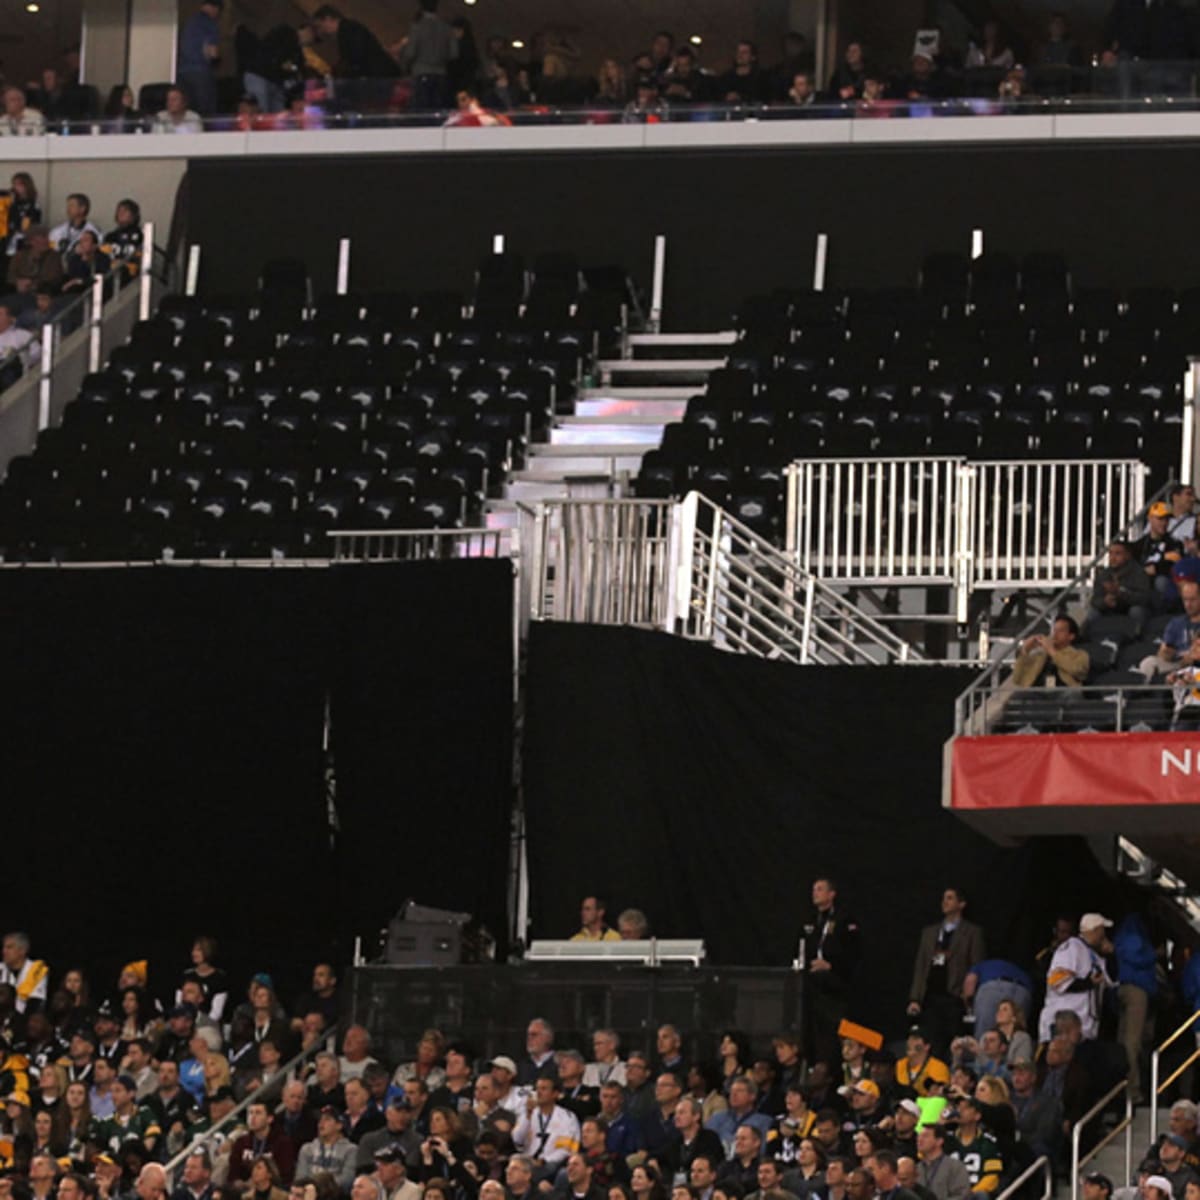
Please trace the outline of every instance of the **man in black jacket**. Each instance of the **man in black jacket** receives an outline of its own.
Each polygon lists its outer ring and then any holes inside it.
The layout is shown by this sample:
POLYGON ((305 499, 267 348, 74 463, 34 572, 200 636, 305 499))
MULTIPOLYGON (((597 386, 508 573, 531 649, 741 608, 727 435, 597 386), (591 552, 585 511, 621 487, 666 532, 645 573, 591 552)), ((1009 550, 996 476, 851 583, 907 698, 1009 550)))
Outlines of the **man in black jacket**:
POLYGON ((376 36, 362 23, 343 16, 335 6, 326 4, 317 9, 313 17, 313 28, 324 37, 335 38, 339 61, 334 69, 341 82, 339 93, 345 106, 360 109, 371 108, 375 100, 385 101, 390 95, 390 84, 386 82, 399 74, 398 63, 383 47, 376 36))
POLYGON ((832 1069, 840 1065, 840 1050, 837 1029, 845 1014, 848 991, 859 956, 860 940, 858 923, 837 906, 837 885, 830 876, 822 876, 814 880, 812 887, 813 912, 803 927, 806 980, 806 1049, 809 1062, 823 1061, 832 1069))

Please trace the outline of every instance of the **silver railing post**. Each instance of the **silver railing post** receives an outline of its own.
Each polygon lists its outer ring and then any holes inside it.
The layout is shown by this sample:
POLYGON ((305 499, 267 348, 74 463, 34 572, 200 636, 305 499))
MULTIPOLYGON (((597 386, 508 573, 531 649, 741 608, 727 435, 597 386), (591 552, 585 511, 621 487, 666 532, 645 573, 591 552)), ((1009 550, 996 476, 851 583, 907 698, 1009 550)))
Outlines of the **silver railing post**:
POLYGON ((1200 357, 1190 355, 1184 381, 1184 395, 1179 482, 1184 483, 1194 483, 1197 448, 1196 444, 1198 429, 1196 419, 1196 407, 1197 397, 1200 393, 1200 357))
POLYGON ((660 331, 663 311, 663 299, 665 275, 666 236, 661 233, 655 237, 651 306, 649 316, 650 331, 656 333, 660 331))
POLYGON ((686 632, 691 609, 695 552, 698 496, 697 492, 689 492, 671 511, 672 546, 671 551, 671 566, 667 618, 668 631, 686 632))
POLYGON ((349 285, 350 255, 351 240, 347 237, 339 238, 338 259, 336 281, 336 295, 343 296, 348 295, 349 285))
POLYGON ((146 222, 143 228, 143 239, 139 272, 139 319, 144 321, 150 319, 152 303, 154 235, 155 227, 153 222, 146 222))
POLYGON ((38 431, 45 430, 50 424, 51 414, 52 380, 55 352, 56 328, 53 322, 43 325, 41 345, 38 420, 38 431))
POLYGON ((91 301, 89 349, 89 371, 94 373, 100 370, 102 359, 102 332, 105 277, 98 274, 93 278, 91 301))
POLYGON ((818 233, 816 240, 813 275, 813 291, 819 293, 824 291, 825 287, 828 249, 828 235, 824 233, 818 233))
POLYGON ((185 283, 185 296, 194 297, 197 293, 201 253, 201 248, 199 244, 192 244, 189 249, 185 283))

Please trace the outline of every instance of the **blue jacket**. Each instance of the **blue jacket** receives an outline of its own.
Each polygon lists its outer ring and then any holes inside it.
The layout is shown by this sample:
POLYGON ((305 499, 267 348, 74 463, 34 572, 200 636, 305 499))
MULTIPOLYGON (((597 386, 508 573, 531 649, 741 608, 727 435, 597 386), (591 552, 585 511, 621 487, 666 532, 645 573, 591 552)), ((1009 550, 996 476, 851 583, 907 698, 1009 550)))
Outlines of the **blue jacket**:
POLYGON ((1157 990, 1155 950, 1141 916, 1132 912, 1120 921, 1115 931, 1113 940, 1118 966, 1118 982, 1135 985, 1153 996, 1157 990))
POLYGON ((737 1127, 743 1124, 751 1125, 760 1132, 764 1145, 772 1123, 771 1118, 762 1113, 754 1112, 739 1117, 731 1108, 714 1115, 707 1123, 705 1127, 715 1132, 720 1139, 728 1157, 731 1153, 737 1127))
POLYGON ((610 1124, 606 1136, 606 1147, 608 1152, 617 1154, 621 1160, 643 1148, 641 1131, 638 1122, 623 1112, 617 1119, 610 1124))
MULTIPOLYGON (((1193 951, 1186 963, 1182 973, 1181 986, 1189 1007, 1194 1012, 1200 1009, 1200 952, 1193 951)), ((1196 1031, 1200 1033, 1200 1017, 1193 1027, 1196 1031)))

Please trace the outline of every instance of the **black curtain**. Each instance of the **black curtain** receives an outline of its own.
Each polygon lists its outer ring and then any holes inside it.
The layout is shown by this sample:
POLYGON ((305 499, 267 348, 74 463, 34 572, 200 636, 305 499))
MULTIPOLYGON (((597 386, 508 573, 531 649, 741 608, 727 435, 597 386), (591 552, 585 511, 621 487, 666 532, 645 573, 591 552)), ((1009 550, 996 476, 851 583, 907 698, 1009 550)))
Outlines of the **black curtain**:
POLYGON ((5 926, 30 931, 36 952, 59 972, 75 961, 91 968, 99 990, 110 986, 122 961, 149 958, 152 988, 164 993, 174 984, 196 933, 213 933, 235 980, 263 968, 276 974, 285 998, 300 986, 318 955, 345 961, 354 934, 368 934, 409 893, 428 904, 486 895, 502 916, 507 845, 503 833, 511 770, 511 569, 506 562, 290 569, 144 568, 0 571, 0 726, 4 731, 5 926), (331 696, 346 854, 335 854, 326 806, 322 736, 326 698, 331 696), (467 881, 445 865, 447 852, 473 869, 467 881), (446 831, 462 832, 462 850, 447 845, 446 831))
POLYGON ((379 930, 409 897, 424 905, 474 913, 502 943, 507 925, 505 887, 512 774, 513 574, 509 559, 374 567, 340 576, 337 605, 345 621, 334 674, 333 707, 345 910, 363 935, 379 930), (379 604, 379 586, 388 582, 388 604, 379 604))
POLYGON ((794 957, 813 877, 828 872, 839 881, 840 901, 862 923, 864 950, 857 1015, 892 1027, 901 1020, 918 930, 937 917, 941 890, 952 882, 968 889, 971 916, 985 925, 991 952, 1025 958, 1041 941, 1056 910, 1099 906, 1110 895, 1109 884, 1080 841, 1052 838, 1034 846, 1003 850, 967 827, 941 807, 942 744, 951 732, 954 697, 974 676, 972 670, 906 667, 803 668, 731 654, 663 634, 588 626, 539 624, 531 630, 524 770, 534 936, 563 937, 577 929, 579 898, 599 891, 607 901, 611 920, 624 905, 643 908, 660 936, 703 936, 716 963, 784 965, 794 957))

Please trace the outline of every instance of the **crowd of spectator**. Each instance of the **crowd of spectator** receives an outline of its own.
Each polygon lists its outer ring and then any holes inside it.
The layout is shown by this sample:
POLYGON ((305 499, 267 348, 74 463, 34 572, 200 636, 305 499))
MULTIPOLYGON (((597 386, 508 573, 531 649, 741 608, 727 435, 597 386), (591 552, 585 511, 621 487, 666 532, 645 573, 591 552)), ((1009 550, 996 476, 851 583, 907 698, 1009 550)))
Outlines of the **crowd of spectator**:
POLYGON ((87 290, 96 277, 119 273, 132 277, 140 270, 143 242, 141 211, 137 201, 127 197, 118 202, 107 234, 92 219, 91 200, 85 193, 71 193, 65 200, 63 220, 52 226, 46 222, 36 184, 29 172, 14 173, 7 190, 0 190, 0 366, 13 357, 27 366, 38 360, 40 331, 70 298, 87 290))
POLYGON ((816 79, 812 49, 803 33, 788 32, 775 55, 763 54, 751 40, 738 41, 725 64, 704 61, 708 51, 699 35, 682 38, 660 29, 628 63, 607 57, 593 75, 581 69, 582 52, 571 36, 549 27, 525 38, 491 35, 478 44, 470 19, 439 16, 437 0, 422 0, 407 35, 386 47, 372 30, 333 5, 322 4, 302 26, 281 24, 259 34, 239 24, 228 50, 221 23, 225 0, 203 0, 180 27, 175 86, 141 102, 125 84, 114 86, 102 111, 88 112, 88 91, 79 84, 79 47, 67 49, 60 66, 48 67, 33 82, 6 88, 0 135, 39 135, 63 122, 86 119, 110 131, 193 132, 209 128, 276 129, 320 127, 333 113, 458 113, 457 124, 504 124, 508 111, 584 107, 597 119, 652 120, 722 106, 800 108, 814 115, 831 105, 867 116, 888 116, 952 97, 992 98, 1005 106, 1045 93, 1191 94, 1191 72, 1176 67, 1197 56, 1197 39, 1178 0, 1115 0, 1098 38, 1086 45, 1074 37, 1065 12, 1051 13, 1039 38, 1021 39, 990 18, 961 46, 951 46, 939 27, 915 30, 911 55, 901 63, 881 63, 866 40, 850 40, 828 79, 816 79))
MULTIPOLYGON (((150 985, 147 962, 126 963, 110 993, 73 968, 56 977, 20 932, 5 936, 0 974, 0 1193, 13 1200, 282 1200, 420 1200, 759 1200, 964 1200, 992 1195, 1040 1154, 1067 1169, 1070 1124, 1122 1076, 1142 1101, 1145 1041, 1168 986, 1181 988, 1191 1009, 1200 1006, 1200 957, 1169 974, 1163 945, 1136 914, 1116 925, 1098 912, 1056 922, 1050 943, 1026 965, 987 957, 982 930, 968 919, 965 891, 946 889, 938 919, 919 934, 907 1008, 888 1035, 858 1020, 860 925, 841 906, 833 879, 815 881, 804 956, 812 992, 805 1031, 782 1031, 758 1048, 736 1029, 721 1032, 713 1061, 690 1054, 688 1033, 664 1023, 649 1045, 624 1046, 617 1030, 598 1027, 572 1046, 540 1016, 529 1020, 521 1048, 483 1058, 466 1042, 433 1027, 421 1033, 410 1060, 385 1063, 364 1027, 346 1023, 334 966, 317 964, 308 989, 286 1008, 268 975, 255 973, 242 993, 217 964, 214 941, 198 937, 189 962, 162 997, 150 985)), ((1184 1099, 1122 1193, 1143 1200, 1195 1200, 1200 1153, 1196 1105, 1184 1099)), ((645 914, 627 909, 611 929, 602 898, 583 901, 579 941, 646 936, 645 914)), ((1114 1182, 1091 1174, 1084 1183, 1086 1200, 1111 1200, 1114 1182)))

